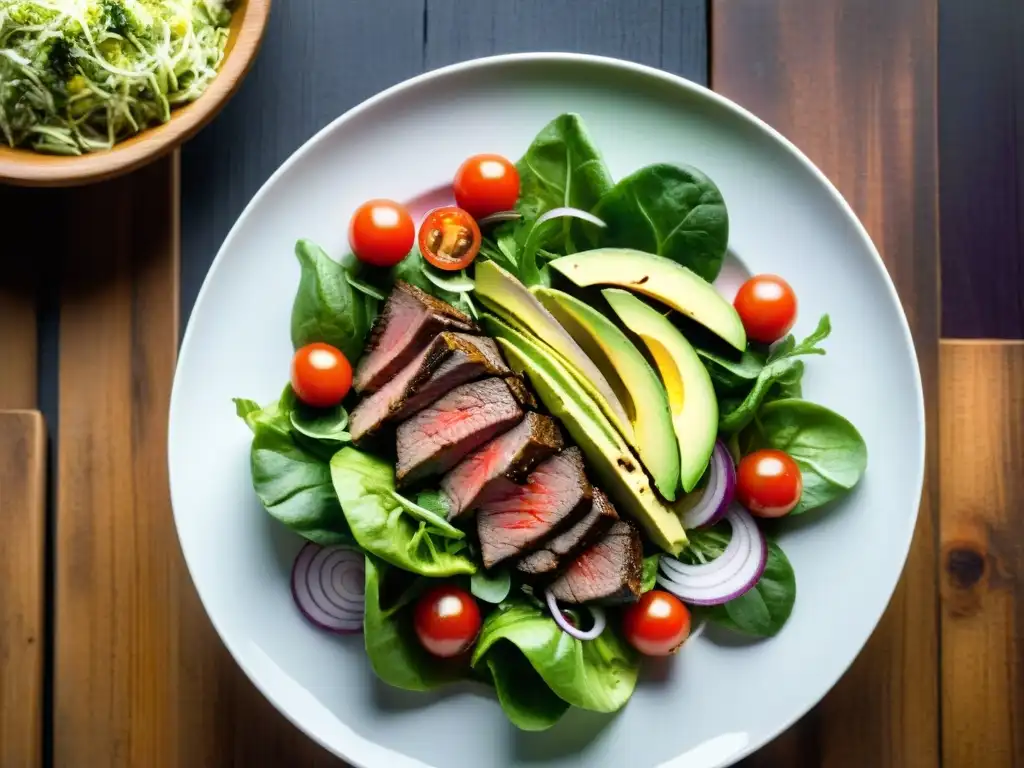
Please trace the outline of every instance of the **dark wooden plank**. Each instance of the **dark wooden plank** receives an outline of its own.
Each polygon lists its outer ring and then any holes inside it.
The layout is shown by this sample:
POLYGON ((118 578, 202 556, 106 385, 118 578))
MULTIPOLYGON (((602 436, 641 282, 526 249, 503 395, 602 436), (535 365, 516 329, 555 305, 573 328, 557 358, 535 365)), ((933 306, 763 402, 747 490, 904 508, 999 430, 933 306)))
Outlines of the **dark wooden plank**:
POLYGON ((1024 46, 1024 4, 1014 0, 939 0, 939 149, 941 182, 942 308, 942 333, 944 337, 1024 339, 1024 46))
POLYGON ((44 606, 46 435, 41 415, 36 411, 0 411, 0 765, 36 768, 42 765, 42 743, 45 627, 44 606))
POLYGON ((1018 768, 1024 764, 1024 516, 1020 515, 1024 505, 1024 342, 1003 344, 943 342, 941 352, 941 402, 940 450, 941 458, 942 643, 943 755, 945 768, 1018 768))
MULTIPOLYGON (((934 0, 716 0, 712 7, 712 86, 745 106, 791 138, 831 178, 865 222, 897 285, 915 336, 925 387, 929 433, 935 434, 937 395, 938 279, 935 56, 936 12, 934 0)), ((939 717, 935 528, 937 458, 934 441, 929 447, 926 486, 914 545, 899 587, 879 627, 858 660, 812 716, 748 762, 746 766, 822 766, 826 768, 930 768, 939 764, 939 717)))

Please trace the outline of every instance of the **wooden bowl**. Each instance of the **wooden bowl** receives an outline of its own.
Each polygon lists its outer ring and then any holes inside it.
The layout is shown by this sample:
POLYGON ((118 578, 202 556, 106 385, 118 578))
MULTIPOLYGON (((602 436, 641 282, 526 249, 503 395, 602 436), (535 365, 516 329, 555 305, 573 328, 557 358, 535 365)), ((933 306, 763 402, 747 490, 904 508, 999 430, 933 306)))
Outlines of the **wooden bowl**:
POLYGON ((50 155, 27 149, 14 149, 0 143, 0 182, 24 186, 74 186, 112 178, 136 169, 172 151, 206 125, 224 106, 240 85, 255 59, 267 25, 271 0, 238 0, 233 15, 224 58, 218 75, 199 99, 172 112, 169 122, 148 128, 108 150, 75 156, 50 155))

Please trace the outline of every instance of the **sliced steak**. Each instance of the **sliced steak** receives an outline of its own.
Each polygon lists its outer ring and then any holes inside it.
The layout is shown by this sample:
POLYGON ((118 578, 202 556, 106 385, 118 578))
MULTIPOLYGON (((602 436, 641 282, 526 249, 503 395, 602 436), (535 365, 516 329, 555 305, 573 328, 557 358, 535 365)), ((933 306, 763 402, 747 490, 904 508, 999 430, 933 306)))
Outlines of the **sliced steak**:
POLYGON ((453 390, 400 425, 397 430, 397 453, 396 474, 399 484, 407 484, 431 475, 445 472, 474 450, 519 422, 525 415, 503 379, 495 377, 465 384, 453 390))
POLYGON ((571 447, 539 464, 522 486, 502 477, 496 481, 497 487, 489 491, 487 502, 477 510, 477 525, 483 563, 488 569, 501 562, 529 551, 551 535, 572 524, 591 507, 592 489, 585 476, 583 458, 579 448, 571 447))
POLYGON ((633 601, 639 597, 642 581, 642 545, 639 533, 631 524, 619 519, 599 541, 579 555, 562 575, 551 584, 550 589, 557 601, 570 604, 580 604, 594 601, 617 602, 633 601))
POLYGON ((508 379, 507 383, 517 400, 524 409, 529 410, 538 410, 538 405, 536 399, 523 378, 513 373, 508 379))
POLYGON ((516 566, 521 573, 533 576, 551 576, 573 561, 580 553, 604 535, 619 517, 609 498, 600 490, 594 487, 591 508, 579 521, 563 532, 544 544, 542 548, 522 558, 516 566))
POLYGON ((357 366, 354 376, 354 386, 357 392, 373 392, 380 388, 414 359, 438 333, 447 330, 473 332, 479 331, 470 318, 446 303, 403 281, 398 281, 373 326, 367 347, 357 366))
POLYGON ((450 500, 449 519, 453 519, 487 501, 494 489, 501 486, 500 480, 504 477, 516 482, 523 480, 537 464, 563 448, 563 439, 556 422, 550 417, 531 412, 518 425, 468 456, 442 479, 441 488, 450 500))
POLYGON ((512 373, 502 358, 494 339, 459 333, 451 334, 454 338, 453 354, 434 371, 432 375, 407 396, 406 400, 393 415, 393 419, 405 419, 461 384, 488 376, 508 376, 512 373))

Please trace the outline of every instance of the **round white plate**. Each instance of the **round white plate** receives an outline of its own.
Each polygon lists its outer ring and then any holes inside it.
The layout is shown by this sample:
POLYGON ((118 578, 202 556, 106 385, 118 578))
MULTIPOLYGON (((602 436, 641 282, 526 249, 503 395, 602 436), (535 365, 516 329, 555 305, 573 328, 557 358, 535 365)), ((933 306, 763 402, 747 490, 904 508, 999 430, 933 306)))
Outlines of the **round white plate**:
POLYGON ((294 154, 254 198, 229 235, 203 285, 182 346, 171 402, 169 452, 172 499, 182 548, 201 599, 221 637, 244 671, 281 712, 323 746, 358 766, 493 768, 510 765, 717 768, 739 760, 794 722, 829 690, 863 647, 892 594, 909 548, 922 486, 924 454, 923 398, 912 340, 894 288, 867 234, 836 190, 798 150, 750 114, 714 93, 676 77, 634 64, 578 55, 532 54, 489 58, 434 71, 394 87, 339 118, 294 154), (809 333, 822 313, 830 312, 834 331, 826 343, 828 355, 808 363, 804 395, 844 414, 861 430, 869 449, 869 469, 857 490, 837 508, 793 522, 781 540, 798 576, 798 598, 791 620, 776 638, 756 643, 708 632, 667 664, 647 664, 634 697, 617 717, 573 712, 546 734, 516 732, 487 692, 469 686, 431 694, 405 694, 376 683, 358 638, 337 638, 316 630, 300 619, 289 593, 289 568, 301 541, 263 513, 251 489, 248 462, 249 431, 233 412, 232 396, 272 401, 287 380, 290 357, 289 315, 299 270, 292 249, 297 238, 311 238, 338 258, 346 248, 347 218, 362 200, 378 196, 409 200, 449 182, 457 165, 470 153, 492 151, 517 159, 543 125, 565 110, 582 114, 615 179, 655 161, 693 163, 720 186, 731 216, 730 271, 776 272, 789 279, 801 301, 797 335, 809 333))

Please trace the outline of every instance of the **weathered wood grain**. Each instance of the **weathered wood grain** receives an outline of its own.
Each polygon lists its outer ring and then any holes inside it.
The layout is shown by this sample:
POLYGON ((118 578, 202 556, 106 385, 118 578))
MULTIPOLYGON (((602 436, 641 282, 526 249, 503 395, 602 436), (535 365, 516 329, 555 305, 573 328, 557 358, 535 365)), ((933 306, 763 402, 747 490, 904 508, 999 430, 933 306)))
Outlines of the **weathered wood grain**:
POLYGON ((37 768, 42 765, 42 743, 45 629, 44 606, 46 434, 41 415, 35 411, 0 411, 0 765, 24 768, 37 768))
MULTIPOLYGON (((896 284, 914 332, 924 382, 929 434, 936 434, 937 390, 938 274, 936 146, 936 10, 934 0, 715 0, 712 5, 712 87, 752 110, 795 142, 835 183, 867 226, 896 284)), ((928 768, 939 765, 939 725, 936 563, 936 452, 934 440, 929 447, 926 485, 914 544, 903 578, 880 626, 852 668, 812 716, 745 764, 751 766, 821 766, 825 768, 928 768)))
POLYGON ((1024 764, 1024 515, 1024 342, 1004 344, 943 342, 941 350, 941 542, 943 755, 945 768, 1018 768, 1024 764))
POLYGON ((939 149, 941 182, 942 304, 942 333, 944 337, 1024 339, 1024 118, 1024 3, 1013 0, 941 0, 939 30, 939 149))

